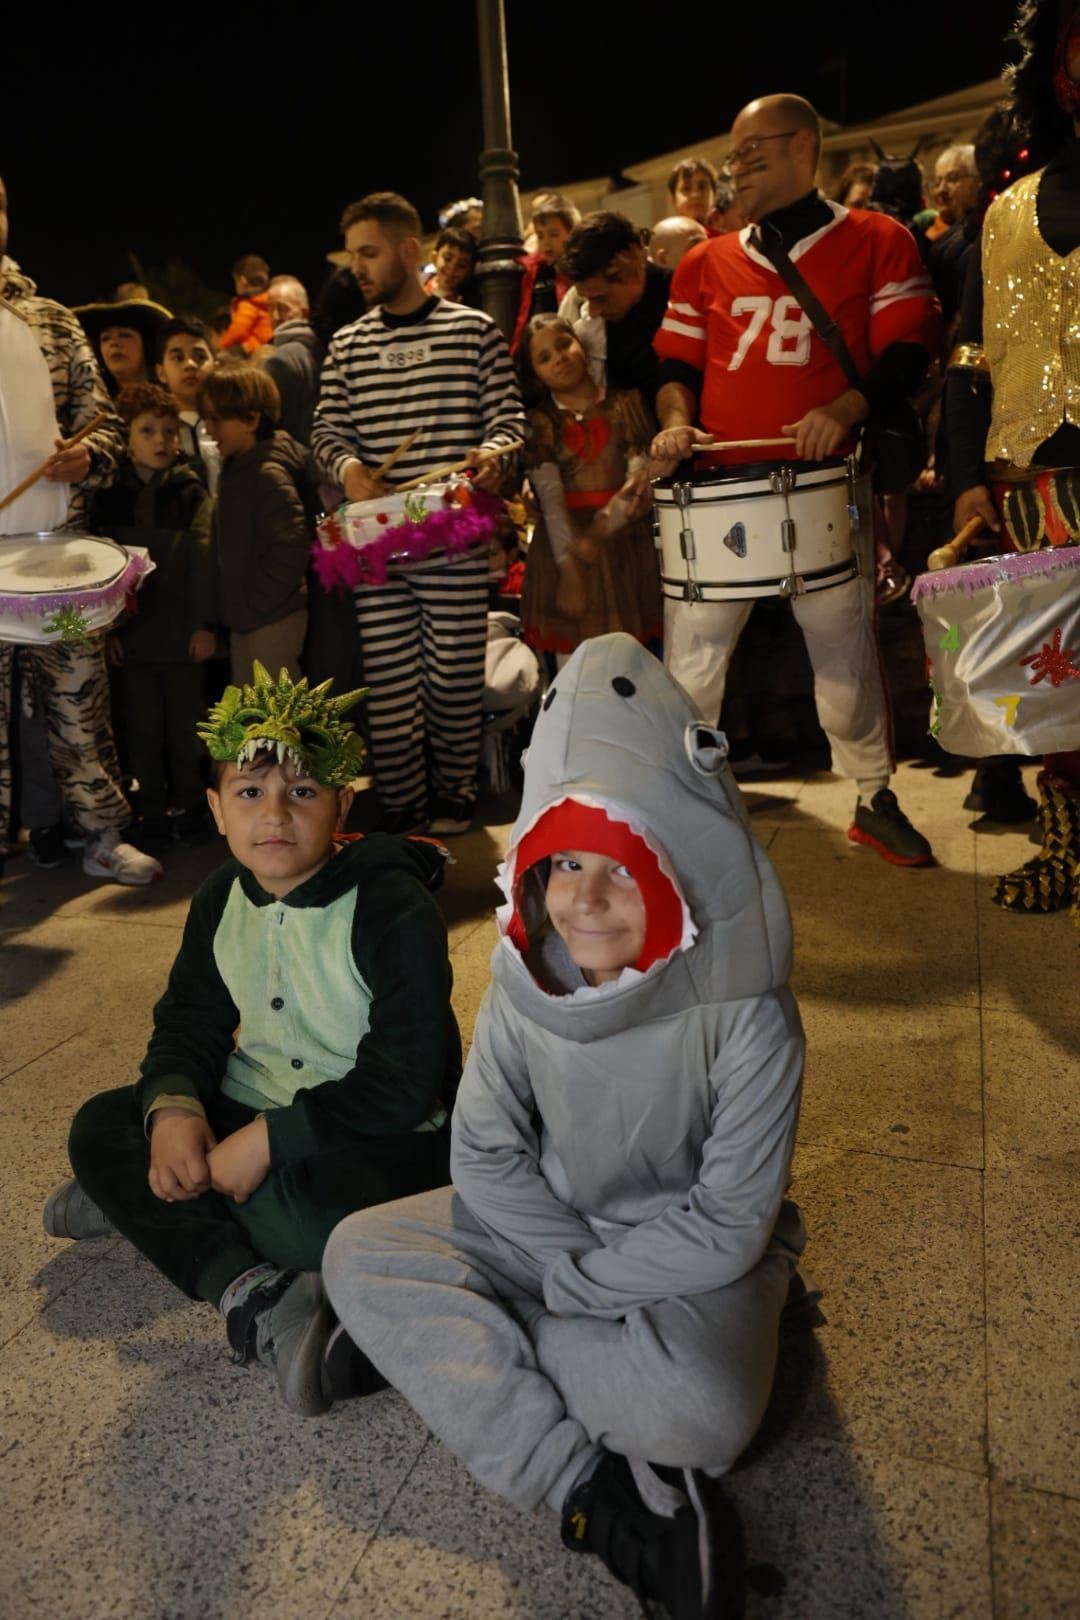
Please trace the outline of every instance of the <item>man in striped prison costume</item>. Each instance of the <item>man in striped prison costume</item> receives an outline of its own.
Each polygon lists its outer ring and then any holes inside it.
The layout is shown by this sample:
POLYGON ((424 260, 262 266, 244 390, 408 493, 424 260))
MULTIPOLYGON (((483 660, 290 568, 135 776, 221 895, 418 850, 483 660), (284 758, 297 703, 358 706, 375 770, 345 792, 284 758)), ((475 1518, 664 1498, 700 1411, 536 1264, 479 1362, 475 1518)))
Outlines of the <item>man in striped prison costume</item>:
MULTIPOLYGON (((524 436, 524 416, 505 341, 488 315, 426 294, 421 281, 420 218, 410 203, 395 193, 374 193, 346 209, 341 228, 368 311, 332 339, 325 365, 312 434, 314 456, 350 502, 369 500, 429 469, 470 457, 482 487, 494 487, 499 478, 498 448, 524 436), (384 483, 374 472, 398 444, 418 428, 417 438, 384 483)), ((475 551, 453 559, 438 551, 418 565, 391 567, 387 583, 355 590, 371 736, 371 756, 386 830, 404 833, 429 826, 438 835, 465 831, 473 818, 480 737, 487 612, 487 552, 475 551)))

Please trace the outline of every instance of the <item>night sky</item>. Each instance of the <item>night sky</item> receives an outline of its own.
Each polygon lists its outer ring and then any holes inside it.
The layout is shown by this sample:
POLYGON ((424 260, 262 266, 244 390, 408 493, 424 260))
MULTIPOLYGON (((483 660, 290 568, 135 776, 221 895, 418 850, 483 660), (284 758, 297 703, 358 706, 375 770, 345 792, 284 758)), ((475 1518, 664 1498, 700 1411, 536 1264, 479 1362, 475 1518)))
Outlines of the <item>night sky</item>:
MULTIPOLYGON (((318 286, 344 204, 372 189, 400 189, 416 203, 429 226, 446 199, 478 190, 476 162, 482 139, 474 5, 468 0, 374 8, 323 3, 112 7, 81 17, 23 5, 0 32, 5 72, 0 165, 12 202, 10 251, 45 294, 70 304, 109 294, 117 281, 131 276, 126 249, 150 264, 182 258, 213 287, 231 291, 230 263, 251 251, 318 286)), ((912 0, 906 5, 679 3, 638 7, 595 0, 580 7, 537 0, 506 0, 514 143, 520 155, 523 190, 603 174, 724 130, 739 107, 754 95, 787 89, 808 96, 825 116, 852 124, 993 76, 1007 59, 1004 37, 1014 14, 1014 0, 912 0), (671 19, 655 29, 620 19, 649 13, 671 19)))

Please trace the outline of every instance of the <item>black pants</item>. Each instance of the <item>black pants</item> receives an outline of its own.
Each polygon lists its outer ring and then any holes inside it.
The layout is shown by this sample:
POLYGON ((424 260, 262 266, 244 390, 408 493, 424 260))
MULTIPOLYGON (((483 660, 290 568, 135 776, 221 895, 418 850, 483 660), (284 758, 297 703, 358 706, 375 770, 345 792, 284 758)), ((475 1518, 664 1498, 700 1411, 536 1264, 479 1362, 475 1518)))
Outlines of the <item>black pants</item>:
MULTIPOLYGON (((92 1097, 77 1113, 71 1129, 68 1154, 81 1187, 127 1239, 188 1296, 217 1304, 225 1288, 241 1273, 264 1260, 294 1270, 319 1270, 327 1237, 341 1218, 358 1210, 449 1183, 449 1124, 434 1132, 413 1132, 350 1143, 328 1153, 272 1170, 244 1205, 214 1191, 185 1202, 166 1203, 155 1196, 148 1183, 149 1146, 133 1086, 92 1097)), ((209 1123, 219 1141, 256 1117, 255 1111, 220 1095, 208 1108, 209 1123)))
POLYGON ((203 667, 193 662, 125 662, 122 677, 129 765, 140 786, 140 808, 144 816, 163 817, 171 801, 177 810, 192 810, 204 802, 204 787, 200 770, 200 745, 194 728, 205 711, 203 667))

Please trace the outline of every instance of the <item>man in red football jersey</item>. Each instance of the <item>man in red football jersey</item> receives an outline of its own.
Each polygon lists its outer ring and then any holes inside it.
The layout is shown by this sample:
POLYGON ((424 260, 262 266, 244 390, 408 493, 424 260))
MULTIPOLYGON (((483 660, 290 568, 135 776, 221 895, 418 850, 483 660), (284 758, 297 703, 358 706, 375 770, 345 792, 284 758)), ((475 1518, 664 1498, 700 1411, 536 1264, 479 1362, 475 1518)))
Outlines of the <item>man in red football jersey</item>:
MULTIPOLYGON (((653 444, 654 470, 666 476, 703 441, 795 438, 788 460, 816 461, 849 453, 861 423, 908 397, 920 384, 938 342, 940 311, 911 233, 883 213, 849 210, 825 200, 813 183, 820 149, 820 124, 812 105, 797 96, 775 95, 750 102, 734 121, 728 165, 748 227, 690 249, 675 273, 668 310, 654 343, 662 362, 656 411, 662 427, 653 444), (855 388, 773 262, 778 249, 785 252, 839 328, 860 380, 855 388)), ((858 782, 858 798, 848 837, 873 848, 893 865, 927 865, 931 846, 905 817, 888 785, 893 768, 889 714, 875 634, 873 580, 864 578, 792 598, 813 666, 819 718, 832 747, 834 768, 858 782)), ((753 602, 676 602, 666 601, 666 663, 711 723, 718 716, 730 659, 753 602)), ((735 451, 711 460, 746 461, 748 453, 735 451)))

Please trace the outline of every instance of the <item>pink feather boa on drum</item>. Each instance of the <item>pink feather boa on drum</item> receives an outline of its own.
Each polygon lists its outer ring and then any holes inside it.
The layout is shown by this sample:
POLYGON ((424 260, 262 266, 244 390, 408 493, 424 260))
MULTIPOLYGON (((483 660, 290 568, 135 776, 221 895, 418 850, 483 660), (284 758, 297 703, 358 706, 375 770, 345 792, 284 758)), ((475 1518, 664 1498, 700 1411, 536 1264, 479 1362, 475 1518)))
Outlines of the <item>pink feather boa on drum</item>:
MULTIPOLYGON (((350 589, 361 585, 376 586, 386 583, 390 566, 411 566, 440 551, 450 558, 488 544, 505 509, 502 500, 472 486, 465 504, 447 501, 415 520, 407 516, 403 521, 386 526, 376 539, 357 544, 348 531, 349 520, 341 521, 338 513, 329 515, 318 523, 319 539, 312 552, 312 563, 324 589, 350 589)), ((426 491, 418 490, 416 495, 422 498, 426 491)))

